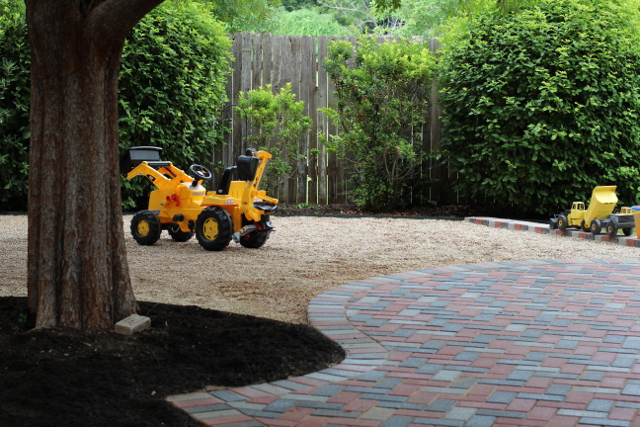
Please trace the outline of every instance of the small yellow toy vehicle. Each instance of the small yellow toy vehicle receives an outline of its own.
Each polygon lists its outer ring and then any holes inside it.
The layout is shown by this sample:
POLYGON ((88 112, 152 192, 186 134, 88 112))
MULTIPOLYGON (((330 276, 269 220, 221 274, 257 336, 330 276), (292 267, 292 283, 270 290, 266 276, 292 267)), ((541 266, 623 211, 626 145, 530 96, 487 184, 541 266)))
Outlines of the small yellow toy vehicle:
POLYGON ((614 237, 617 235, 618 229, 622 229, 623 233, 628 236, 631 234, 634 223, 631 208, 625 207, 621 208, 621 213, 613 213, 618 201, 615 191, 617 186, 599 186, 594 189, 588 209, 585 209, 585 202, 573 202, 571 209, 555 215, 549 222, 551 230, 557 228, 564 231, 569 227, 575 227, 580 228, 584 231, 599 234, 604 227, 609 236, 614 237))
POLYGON ((134 239, 141 245, 153 245, 160 237, 162 230, 166 230, 175 241, 186 242, 195 235, 200 245, 207 250, 218 251, 225 249, 232 239, 246 248, 258 248, 264 245, 274 228, 268 216, 276 211, 278 200, 267 196, 265 191, 258 188, 271 154, 265 151, 247 150, 245 155, 239 156, 236 166, 226 168, 216 191, 208 191, 201 185, 203 180, 212 179, 212 173, 202 165, 192 164, 189 169, 195 179, 169 162, 160 160, 161 147, 140 146, 130 148, 120 160, 121 171, 129 180, 141 174, 147 178, 158 188, 150 193, 148 209, 137 212, 133 217, 130 228, 134 239), (235 173, 239 180, 232 180, 235 173))

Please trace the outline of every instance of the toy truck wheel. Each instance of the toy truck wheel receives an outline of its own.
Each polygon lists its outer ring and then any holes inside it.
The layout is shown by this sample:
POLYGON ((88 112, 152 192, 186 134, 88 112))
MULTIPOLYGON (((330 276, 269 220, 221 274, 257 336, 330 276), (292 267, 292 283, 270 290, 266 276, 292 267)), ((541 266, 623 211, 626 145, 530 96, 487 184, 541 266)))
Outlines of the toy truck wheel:
POLYGON ((181 230, 179 225, 176 224, 169 226, 168 231, 169 234, 175 242, 185 242, 189 240, 193 237, 195 233, 191 232, 185 232, 181 230))
POLYGON ((624 227, 623 229, 622 227, 623 234, 626 236, 630 236, 632 233, 632 227, 624 227))
POLYGON ((220 251, 226 248, 231 240, 232 232, 232 221, 230 215, 223 209, 215 206, 211 206, 202 210, 197 219, 196 224, 196 237, 199 243, 204 249, 212 251, 220 251))
POLYGON ((589 232, 591 231, 589 226, 587 225, 585 220, 582 220, 580 225, 581 229, 585 232, 589 232))
POLYGON ((608 223, 606 227, 606 234, 611 237, 615 237, 616 236, 618 232, 618 228, 612 223, 608 223))
POLYGON ((567 229, 568 223, 567 217, 564 215, 559 215, 557 221, 557 228, 563 231, 567 229))
POLYGON ((155 214, 147 210, 143 210, 135 214, 132 220, 130 228, 133 237, 139 245, 152 245, 158 241, 160 237, 162 229, 159 221, 155 214))
POLYGON ((591 232, 594 234, 600 234, 600 233, 602 230, 602 226, 601 222, 597 219, 595 219, 591 222, 590 226, 591 232))

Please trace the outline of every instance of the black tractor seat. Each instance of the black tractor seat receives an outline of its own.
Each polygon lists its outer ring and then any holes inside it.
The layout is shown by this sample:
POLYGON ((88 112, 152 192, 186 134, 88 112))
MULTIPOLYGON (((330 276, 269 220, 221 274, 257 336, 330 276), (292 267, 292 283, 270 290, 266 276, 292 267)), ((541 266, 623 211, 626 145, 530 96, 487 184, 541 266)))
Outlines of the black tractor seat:
POLYGON ((278 206, 273 204, 269 202, 255 202, 253 206, 257 209, 262 211, 266 214, 270 214, 275 212, 277 210, 278 206))
POLYGON ((160 158, 161 147, 149 146, 135 146, 130 148, 123 155, 120 160, 120 172, 125 175, 143 162, 147 162, 149 166, 153 167, 157 169, 168 166, 172 163, 168 161, 161 161, 160 158))

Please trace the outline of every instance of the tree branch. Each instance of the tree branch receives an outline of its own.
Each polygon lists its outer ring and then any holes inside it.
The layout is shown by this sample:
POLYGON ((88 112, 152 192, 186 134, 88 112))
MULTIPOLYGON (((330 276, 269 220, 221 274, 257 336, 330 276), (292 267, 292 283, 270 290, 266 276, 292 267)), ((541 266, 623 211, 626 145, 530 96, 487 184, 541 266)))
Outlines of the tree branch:
POLYGON ((89 6, 92 7, 87 18, 87 26, 89 33, 98 38, 107 38, 111 39, 116 38, 123 40, 135 25, 149 12, 165 0, 99 0, 90 2, 89 6))

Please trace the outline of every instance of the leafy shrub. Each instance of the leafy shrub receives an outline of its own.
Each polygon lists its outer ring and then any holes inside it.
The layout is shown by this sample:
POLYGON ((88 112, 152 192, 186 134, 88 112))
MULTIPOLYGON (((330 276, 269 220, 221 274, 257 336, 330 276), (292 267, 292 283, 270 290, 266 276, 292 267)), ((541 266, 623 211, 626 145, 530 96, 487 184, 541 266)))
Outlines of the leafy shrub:
POLYGON ((288 12, 284 8, 280 8, 277 13, 277 20, 273 21, 273 27, 272 31, 276 34, 311 36, 348 36, 360 33, 355 27, 341 25, 331 13, 324 13, 318 8, 300 9, 288 12))
POLYGON ((29 125, 30 84, 30 64, 29 49, 26 36, 27 32, 23 1, 17 0, 0 0, 0 137, 2 141, 0 145, 0 210, 26 210, 27 205, 29 125))
POLYGON ((596 185, 616 184, 622 202, 633 204, 640 186, 638 162, 640 158, 640 57, 638 45, 637 7, 631 9, 629 2, 612 0, 542 0, 517 15, 484 14, 467 26, 460 26, 445 44, 441 73, 444 147, 448 152, 452 172, 460 174, 457 189, 472 200, 494 203, 500 207, 514 207, 523 213, 549 214, 567 208, 573 200, 587 200, 596 185))
POLYGON ((340 133, 326 141, 327 146, 350 164, 352 172, 350 180, 353 188, 352 200, 362 209, 378 211, 388 211, 426 204, 426 196, 422 196, 420 186, 428 183, 429 178, 421 174, 421 167, 427 156, 422 149, 421 135, 422 127, 427 121, 426 115, 434 75, 435 59, 425 43, 405 41, 388 41, 380 44, 372 37, 361 37, 354 52, 354 46, 346 41, 336 41, 329 46, 325 66, 330 77, 336 85, 337 109, 322 109, 340 127, 340 133))
MULTIPOLYGON (((172 2, 161 5, 148 14, 133 30, 128 36, 124 52, 119 91, 120 99, 120 147, 123 152, 132 145, 155 145, 163 148, 162 159, 171 161, 178 167, 184 169, 194 163, 210 166, 215 145, 221 143, 223 130, 220 125, 219 113, 226 100, 225 89, 226 78, 229 68, 229 51, 230 41, 225 35, 223 26, 211 18, 204 6, 190 2, 178 4, 172 2)), ((129 181, 123 178, 123 204, 125 208, 145 207, 150 185, 145 180, 139 179, 129 181)))
MULTIPOLYGON (((278 93, 274 94, 271 84, 245 93, 240 91, 237 110, 242 119, 248 120, 253 129, 253 135, 245 135, 246 140, 259 149, 268 151, 274 156, 270 161, 264 181, 263 186, 270 193, 278 195, 278 190, 285 181, 297 174, 297 165, 300 160, 307 160, 307 156, 300 153, 300 144, 303 137, 308 134, 312 122, 310 117, 304 115, 304 101, 296 101, 296 95, 292 93, 291 84, 287 83, 278 93)), ((318 151, 312 151, 309 156, 316 156, 318 151)))
MULTIPOLYGON (((207 165, 211 162, 214 145, 221 142, 222 130, 219 124, 219 111, 226 100, 224 87, 229 67, 229 41, 221 24, 211 18, 207 9, 195 2, 166 2, 145 17, 128 36, 124 52, 120 80, 120 147, 122 152, 132 145, 155 145, 163 148, 163 158, 174 162, 178 167, 185 168, 194 163, 207 165)), ((0 0, 0 99, 0 134, 3 142, 0 147, 0 210, 26 210, 28 174, 29 116, 29 47, 27 41, 23 2, 19 0, 0 0)), ((143 179, 130 180, 122 178, 123 205, 124 209, 135 209, 146 206, 150 185, 143 179)))

